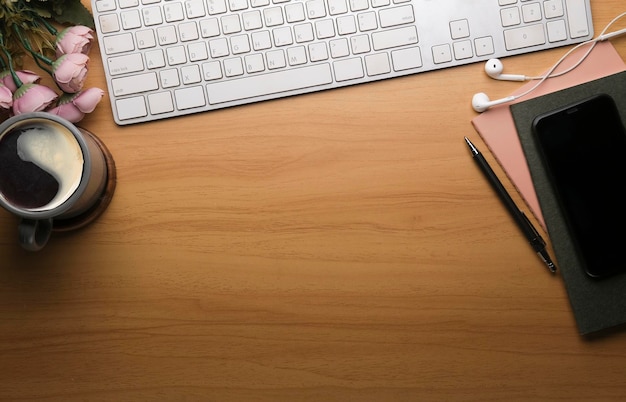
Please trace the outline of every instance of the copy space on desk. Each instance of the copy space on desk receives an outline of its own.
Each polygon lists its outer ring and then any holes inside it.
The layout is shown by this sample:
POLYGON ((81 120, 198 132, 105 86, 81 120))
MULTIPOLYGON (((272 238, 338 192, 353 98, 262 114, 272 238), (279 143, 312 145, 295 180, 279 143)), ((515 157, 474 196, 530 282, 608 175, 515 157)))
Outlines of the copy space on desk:
MULTIPOLYGON (((509 105, 500 105, 486 111, 472 120, 472 124, 481 137, 542 226, 546 229, 545 221, 535 192, 530 173, 522 147, 520 143, 509 105)), ((511 103, 518 103, 579 84, 626 70, 626 65, 610 42, 602 42, 597 44, 589 56, 577 68, 562 76, 548 79, 535 90, 528 95, 511 103)), ((585 46, 570 55, 556 71, 557 73, 577 63, 588 48, 585 46)), ((536 81, 530 81, 511 95, 516 95, 524 92, 536 85, 536 81)))

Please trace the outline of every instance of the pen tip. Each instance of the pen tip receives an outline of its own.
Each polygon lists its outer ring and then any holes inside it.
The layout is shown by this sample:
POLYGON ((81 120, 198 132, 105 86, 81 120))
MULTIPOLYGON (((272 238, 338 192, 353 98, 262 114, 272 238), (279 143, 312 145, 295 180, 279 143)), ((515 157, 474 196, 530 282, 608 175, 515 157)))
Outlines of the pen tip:
POLYGON ((474 145, 469 139, 466 135, 464 138, 473 155, 477 155, 479 153, 477 149, 474 145))

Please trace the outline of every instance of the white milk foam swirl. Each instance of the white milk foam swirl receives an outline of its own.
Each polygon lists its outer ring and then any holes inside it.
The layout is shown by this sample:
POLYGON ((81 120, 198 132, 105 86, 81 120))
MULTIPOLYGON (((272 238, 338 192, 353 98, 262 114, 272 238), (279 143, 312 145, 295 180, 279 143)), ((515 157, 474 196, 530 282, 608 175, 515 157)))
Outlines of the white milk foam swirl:
POLYGON ((83 168, 83 158, 80 146, 71 133, 65 133, 50 124, 42 126, 24 128, 17 141, 17 148, 18 156, 24 161, 33 163, 53 176, 59 184, 59 189, 55 197, 46 205, 34 210, 43 210, 55 208, 72 195, 79 185, 83 168))

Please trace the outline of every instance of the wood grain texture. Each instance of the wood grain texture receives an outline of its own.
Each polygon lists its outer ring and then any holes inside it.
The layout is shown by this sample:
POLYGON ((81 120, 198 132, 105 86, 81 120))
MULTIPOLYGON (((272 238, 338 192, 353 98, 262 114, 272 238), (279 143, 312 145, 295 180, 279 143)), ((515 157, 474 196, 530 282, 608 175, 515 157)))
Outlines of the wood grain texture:
MULTIPOLYGON (((405 401, 428 400, 622 400, 626 395, 626 332, 590 339, 579 338, 560 276, 551 276, 535 255, 474 164, 463 140, 464 134, 486 149, 472 128, 470 98, 480 90, 495 98, 511 93, 520 84, 491 81, 477 64, 458 68, 146 124, 118 128, 112 121, 108 97, 80 124, 100 137, 116 159, 118 182, 113 202, 97 222, 78 232, 57 234, 43 251, 29 254, 17 246, 16 219, 2 209, 0 216, 0 396, 3 400, 165 400, 405 401)), ((564 53, 564 48, 507 59, 506 72, 538 74, 564 53)), ((598 31, 623 8, 621 0, 593 0, 594 21, 598 31)), ((89 85, 104 87, 103 66, 93 48, 89 85)), ((621 55, 626 57, 626 38, 613 40, 621 55)), ((504 176, 489 154, 485 155, 500 176, 504 176)))

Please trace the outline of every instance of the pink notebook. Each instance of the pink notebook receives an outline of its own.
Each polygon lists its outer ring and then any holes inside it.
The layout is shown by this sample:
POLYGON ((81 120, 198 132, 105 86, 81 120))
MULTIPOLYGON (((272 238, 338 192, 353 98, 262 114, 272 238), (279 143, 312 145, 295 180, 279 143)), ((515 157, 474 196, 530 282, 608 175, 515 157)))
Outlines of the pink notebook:
MULTIPOLYGON (((473 119, 472 124, 481 137, 542 226, 546 229, 545 223, 533 185, 522 147, 519 141, 511 112, 507 103, 490 109, 473 119)), ((548 79, 541 84, 535 91, 511 103, 519 102, 610 75, 622 71, 626 70, 626 65, 610 42, 603 42, 598 44, 582 64, 569 73, 562 76, 548 79)), ((560 71, 576 63, 580 57, 588 48, 582 47, 568 57, 556 71, 560 71)), ((512 95, 521 93, 536 85, 536 81, 530 81, 524 85, 512 95)))

